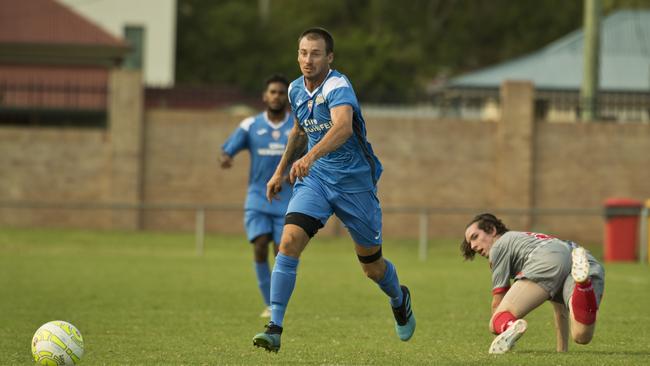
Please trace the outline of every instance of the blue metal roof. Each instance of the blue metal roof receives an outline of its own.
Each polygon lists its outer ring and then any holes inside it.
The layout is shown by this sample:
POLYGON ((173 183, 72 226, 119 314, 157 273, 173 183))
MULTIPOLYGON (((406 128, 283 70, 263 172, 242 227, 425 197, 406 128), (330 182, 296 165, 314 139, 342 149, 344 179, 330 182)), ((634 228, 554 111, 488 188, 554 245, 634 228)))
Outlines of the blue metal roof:
MULTIPOLYGON (((451 79, 450 83, 451 87, 467 87, 498 88, 503 80, 531 80, 539 89, 580 89, 582 78, 584 32, 580 29, 571 33, 536 52, 474 72, 451 79)), ((635 91, 650 91, 650 10, 622 10, 603 18, 601 25, 600 73, 600 90, 635 91)))

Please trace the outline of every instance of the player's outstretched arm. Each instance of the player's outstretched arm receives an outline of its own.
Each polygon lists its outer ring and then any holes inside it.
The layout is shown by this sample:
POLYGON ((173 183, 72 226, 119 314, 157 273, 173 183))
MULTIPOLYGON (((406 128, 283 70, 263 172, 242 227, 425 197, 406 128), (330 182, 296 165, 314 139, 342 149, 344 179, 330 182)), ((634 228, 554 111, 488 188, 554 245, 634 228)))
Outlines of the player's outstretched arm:
POLYGON ((248 143, 248 128, 243 128, 242 126, 252 120, 252 117, 243 121, 240 125, 228 138, 221 147, 221 154, 218 158, 221 168, 226 169, 232 167, 234 156, 238 154, 241 150, 249 148, 248 143))
POLYGON ((332 108, 330 111, 332 127, 317 144, 315 144, 307 154, 295 162, 292 167, 290 173, 290 180, 293 181, 298 178, 302 178, 308 175, 311 165, 317 160, 323 156, 335 150, 345 143, 353 134, 352 119, 353 111, 351 105, 341 105, 332 108))
MULTIPOLYGON (((498 294, 493 294, 493 297, 491 305, 491 314, 493 315, 503 299, 505 295, 505 293, 496 293, 498 294)), ((492 319, 490 319, 489 324, 489 328, 490 332, 496 334, 495 329, 494 331, 492 319)))
POLYGON ((229 155, 224 152, 223 151, 219 158, 219 162, 222 169, 227 169, 232 167, 233 162, 233 158, 229 155))
POLYGON ((498 294, 493 294, 493 297, 491 307, 492 313, 493 315, 497 308, 499 306, 505 295, 505 293, 496 293, 498 294))
POLYGON ((300 126, 296 118, 294 120, 294 125, 288 137, 287 145, 282 157, 272 177, 267 183, 267 198, 270 203, 282 189, 282 184, 285 179, 284 174, 289 166, 303 154, 307 145, 307 136, 304 131, 300 126))
POLYGON ((564 304, 552 302, 554 311, 554 315, 556 334, 556 352, 568 352, 569 322, 569 313, 564 304))

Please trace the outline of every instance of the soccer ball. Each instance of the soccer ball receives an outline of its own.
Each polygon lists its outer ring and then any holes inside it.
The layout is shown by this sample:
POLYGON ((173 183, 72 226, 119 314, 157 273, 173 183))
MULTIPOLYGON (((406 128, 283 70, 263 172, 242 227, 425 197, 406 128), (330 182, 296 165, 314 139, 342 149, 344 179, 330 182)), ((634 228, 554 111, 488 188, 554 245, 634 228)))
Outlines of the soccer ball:
POLYGON ((75 365, 79 363, 84 353, 84 344, 82 336, 78 329, 71 324, 64 321, 51 321, 41 326, 34 335, 31 346, 32 354, 36 363, 40 365, 53 366, 62 366, 75 365))

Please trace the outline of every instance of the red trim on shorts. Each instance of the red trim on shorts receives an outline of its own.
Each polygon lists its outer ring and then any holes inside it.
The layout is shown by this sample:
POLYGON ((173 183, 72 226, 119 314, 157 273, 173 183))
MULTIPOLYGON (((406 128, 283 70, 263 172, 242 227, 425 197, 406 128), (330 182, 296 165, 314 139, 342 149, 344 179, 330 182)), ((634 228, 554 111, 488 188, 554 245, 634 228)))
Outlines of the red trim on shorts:
POLYGON ((492 290, 492 294, 494 295, 506 293, 509 289, 511 287, 508 286, 504 287, 495 288, 492 290))

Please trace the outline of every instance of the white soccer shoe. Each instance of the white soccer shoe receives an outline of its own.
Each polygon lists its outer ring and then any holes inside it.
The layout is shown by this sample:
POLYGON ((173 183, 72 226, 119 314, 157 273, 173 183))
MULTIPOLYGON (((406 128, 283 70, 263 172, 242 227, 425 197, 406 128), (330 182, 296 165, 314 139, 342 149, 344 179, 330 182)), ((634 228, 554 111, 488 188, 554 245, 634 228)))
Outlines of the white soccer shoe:
POLYGON ((578 247, 572 250, 572 267, 571 274, 575 282, 580 283, 585 282, 589 277, 589 263, 586 250, 582 247, 578 247))
POLYGON ((260 315, 261 318, 270 318, 271 316, 271 306, 268 306, 267 308, 266 306, 260 315))
POLYGON ((507 352, 513 348, 516 342, 525 332, 527 328, 527 322, 523 319, 518 319, 507 329, 502 333, 495 338, 492 343, 489 349, 489 354, 503 354, 507 352))

